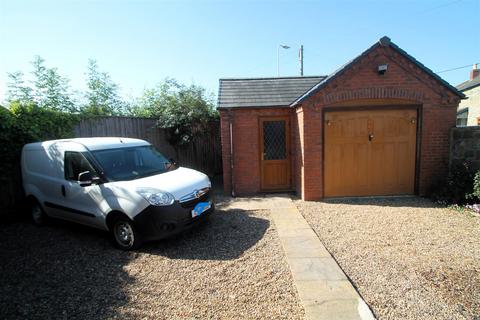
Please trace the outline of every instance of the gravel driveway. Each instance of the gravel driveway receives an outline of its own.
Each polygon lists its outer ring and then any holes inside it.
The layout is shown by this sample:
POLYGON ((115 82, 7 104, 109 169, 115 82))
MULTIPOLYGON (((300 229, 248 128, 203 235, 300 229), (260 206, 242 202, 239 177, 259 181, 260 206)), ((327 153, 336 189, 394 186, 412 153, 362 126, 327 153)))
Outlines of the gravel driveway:
POLYGON ((188 233, 173 239, 149 244, 140 251, 128 253, 113 249, 107 234, 61 222, 55 222, 48 226, 39 228, 29 224, 19 222, 0 225, 0 314, 4 319, 19 318, 38 319, 59 318, 69 319, 136 318, 164 319, 187 318, 213 318, 232 319, 247 318, 270 319, 274 318, 299 319, 304 318, 304 312, 299 302, 292 278, 276 233, 268 219, 268 211, 252 211, 231 210, 215 212, 207 223, 188 233))
POLYGON ((331 200, 324 202, 313 202, 295 201, 296 205, 347 274, 355 284, 366 301, 380 319, 480 319, 480 218, 465 212, 460 212, 438 206, 426 199, 410 197, 402 198, 331 200))

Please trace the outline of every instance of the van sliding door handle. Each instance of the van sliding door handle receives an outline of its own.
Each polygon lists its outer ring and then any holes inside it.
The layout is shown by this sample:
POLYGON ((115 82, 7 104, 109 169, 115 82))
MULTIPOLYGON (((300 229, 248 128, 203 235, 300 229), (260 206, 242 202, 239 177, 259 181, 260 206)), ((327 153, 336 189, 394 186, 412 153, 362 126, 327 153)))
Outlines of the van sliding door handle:
POLYGON ((61 192, 64 197, 66 196, 66 189, 64 185, 62 185, 61 188, 61 192))

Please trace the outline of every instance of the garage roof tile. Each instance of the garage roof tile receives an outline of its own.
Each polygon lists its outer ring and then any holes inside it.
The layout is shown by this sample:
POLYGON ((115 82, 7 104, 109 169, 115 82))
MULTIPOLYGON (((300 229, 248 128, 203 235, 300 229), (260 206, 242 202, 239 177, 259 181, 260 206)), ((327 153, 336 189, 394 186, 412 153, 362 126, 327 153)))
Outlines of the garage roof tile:
POLYGON ((285 77, 263 78, 228 78, 220 79, 219 93, 218 98, 218 109, 227 108, 266 107, 288 107, 292 102, 319 82, 326 78, 326 76, 305 76, 301 77, 285 77))

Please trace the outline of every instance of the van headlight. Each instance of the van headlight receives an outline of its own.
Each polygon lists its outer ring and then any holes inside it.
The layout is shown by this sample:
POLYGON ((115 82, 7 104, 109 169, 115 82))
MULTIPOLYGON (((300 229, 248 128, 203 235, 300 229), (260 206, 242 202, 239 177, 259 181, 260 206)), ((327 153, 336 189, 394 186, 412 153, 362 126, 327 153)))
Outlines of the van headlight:
POLYGON ((137 191, 140 195, 146 199, 151 205, 160 206, 165 206, 173 204, 175 200, 172 194, 169 193, 158 189, 152 188, 138 188, 137 191))

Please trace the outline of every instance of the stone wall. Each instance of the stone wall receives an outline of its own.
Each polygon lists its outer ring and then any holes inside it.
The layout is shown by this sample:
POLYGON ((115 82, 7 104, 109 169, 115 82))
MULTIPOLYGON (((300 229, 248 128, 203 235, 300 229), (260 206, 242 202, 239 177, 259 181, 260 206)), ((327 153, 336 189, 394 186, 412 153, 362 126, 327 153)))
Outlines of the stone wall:
POLYGON ((470 126, 468 127, 457 127, 451 129, 450 144, 450 166, 461 163, 465 161, 469 162, 474 170, 480 170, 480 126, 470 126))

